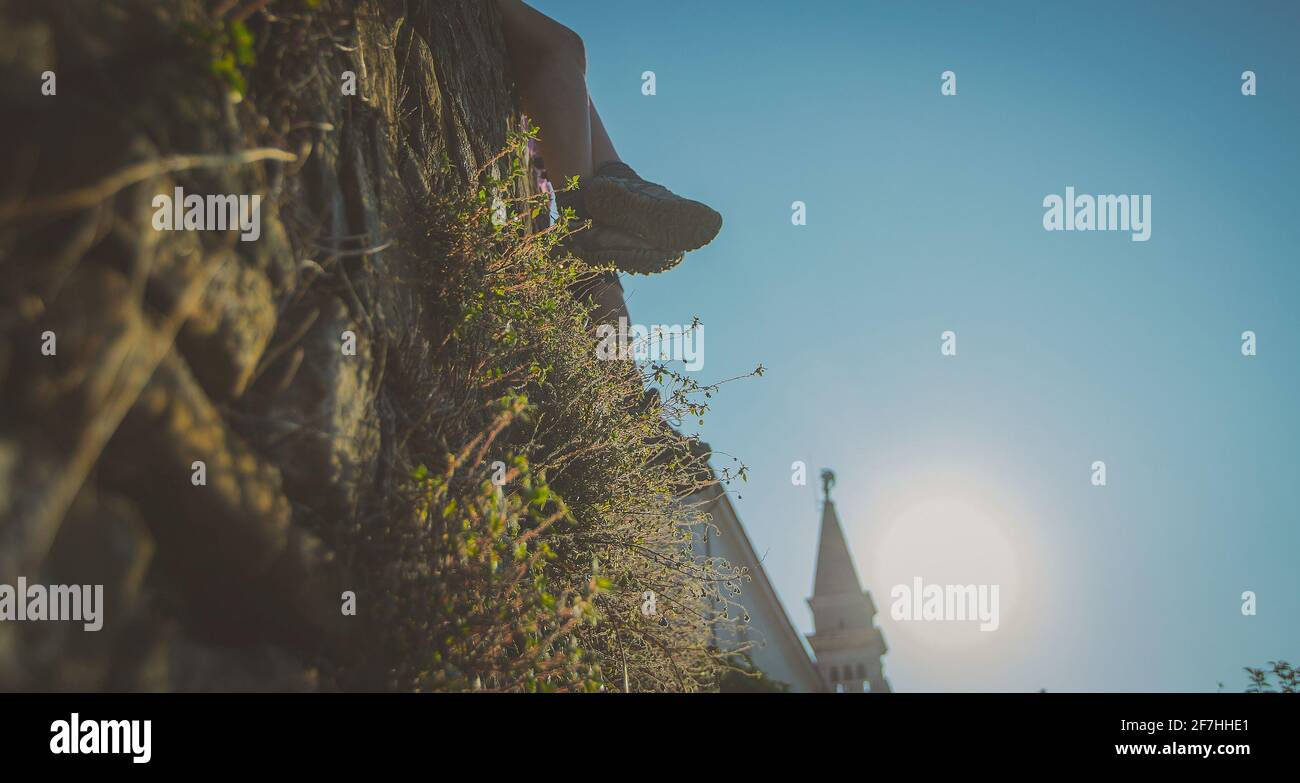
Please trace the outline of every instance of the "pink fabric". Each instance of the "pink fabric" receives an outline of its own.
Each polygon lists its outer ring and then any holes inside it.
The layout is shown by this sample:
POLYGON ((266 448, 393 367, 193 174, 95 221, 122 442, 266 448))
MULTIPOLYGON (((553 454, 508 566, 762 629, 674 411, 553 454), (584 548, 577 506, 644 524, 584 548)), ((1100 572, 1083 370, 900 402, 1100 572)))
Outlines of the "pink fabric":
POLYGON ((544 161, 538 152, 535 140, 531 139, 528 142, 528 151, 530 163, 534 173, 535 181, 539 191, 553 195, 554 189, 548 178, 548 173, 544 167, 544 161))

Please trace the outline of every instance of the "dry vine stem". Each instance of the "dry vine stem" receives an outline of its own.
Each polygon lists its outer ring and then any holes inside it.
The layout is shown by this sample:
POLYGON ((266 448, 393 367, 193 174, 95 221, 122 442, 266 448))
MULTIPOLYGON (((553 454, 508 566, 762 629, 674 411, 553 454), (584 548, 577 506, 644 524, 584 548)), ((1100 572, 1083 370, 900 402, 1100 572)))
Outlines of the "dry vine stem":
POLYGON ((188 154, 141 162, 127 167, 93 184, 67 192, 30 201, 12 200, 0 204, 0 222, 46 214, 54 214, 93 206, 127 187, 160 175, 197 168, 213 168, 229 165, 243 165, 264 160, 295 162, 299 159, 296 154, 275 148, 256 148, 229 155, 200 155, 188 154))

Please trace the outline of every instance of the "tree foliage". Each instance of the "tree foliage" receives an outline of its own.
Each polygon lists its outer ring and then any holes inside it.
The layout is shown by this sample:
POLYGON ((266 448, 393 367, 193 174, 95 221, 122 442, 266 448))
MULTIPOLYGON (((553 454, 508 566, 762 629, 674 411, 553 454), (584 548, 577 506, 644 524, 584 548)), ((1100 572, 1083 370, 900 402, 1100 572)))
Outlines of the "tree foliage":
POLYGON ((1243 667, 1250 679, 1250 685, 1245 692, 1252 693, 1295 693, 1300 692, 1300 672, 1286 661, 1269 661, 1269 669, 1248 667, 1243 667))

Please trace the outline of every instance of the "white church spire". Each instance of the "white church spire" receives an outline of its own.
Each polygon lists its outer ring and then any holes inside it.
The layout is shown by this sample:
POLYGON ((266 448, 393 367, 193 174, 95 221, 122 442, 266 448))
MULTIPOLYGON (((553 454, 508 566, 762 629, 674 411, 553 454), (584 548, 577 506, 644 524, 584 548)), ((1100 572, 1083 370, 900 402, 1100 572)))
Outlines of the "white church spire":
POLYGON ((889 692, 890 688, 883 674, 881 658, 887 650, 882 634, 874 624, 876 609, 869 592, 862 590, 830 493, 835 481, 834 472, 824 469, 821 474, 825 493, 813 595, 808 601, 814 617, 814 633, 807 637, 816 655, 817 666, 828 686, 837 691, 860 692, 889 692))

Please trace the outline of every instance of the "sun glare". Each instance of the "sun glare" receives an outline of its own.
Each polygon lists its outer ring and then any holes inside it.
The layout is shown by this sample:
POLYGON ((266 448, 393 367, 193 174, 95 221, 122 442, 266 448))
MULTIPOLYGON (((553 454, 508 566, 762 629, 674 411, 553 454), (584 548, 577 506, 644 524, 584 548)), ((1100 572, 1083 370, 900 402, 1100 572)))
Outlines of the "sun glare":
POLYGON ((998 634, 987 632, 1013 621, 1020 578, 1018 552, 1006 518, 976 502, 956 497, 929 497, 904 505, 890 518, 873 551, 872 586, 882 624, 890 626, 889 638, 912 637, 924 645, 959 646, 987 643, 998 634))

